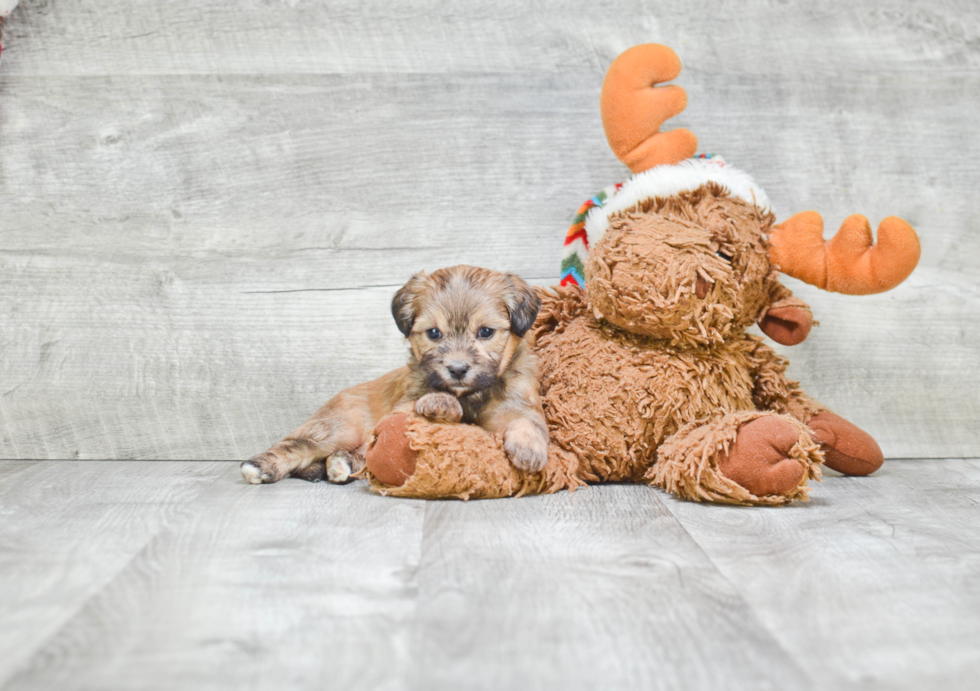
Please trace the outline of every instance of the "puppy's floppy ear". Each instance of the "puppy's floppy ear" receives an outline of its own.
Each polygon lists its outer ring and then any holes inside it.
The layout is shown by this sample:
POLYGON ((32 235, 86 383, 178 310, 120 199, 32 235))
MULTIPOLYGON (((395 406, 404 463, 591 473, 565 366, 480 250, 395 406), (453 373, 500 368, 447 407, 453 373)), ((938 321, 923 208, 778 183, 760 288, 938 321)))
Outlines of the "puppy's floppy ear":
POLYGON ((407 338, 411 333, 414 322, 418 314, 418 294, 423 286, 427 277, 426 272, 418 272, 394 295, 391 305, 391 311, 398 328, 407 338))
POLYGON ((511 332, 518 337, 523 337, 533 324, 541 306, 541 300, 535 292, 523 279, 513 274, 506 274, 505 278, 511 286, 505 300, 510 315, 511 325, 511 332))

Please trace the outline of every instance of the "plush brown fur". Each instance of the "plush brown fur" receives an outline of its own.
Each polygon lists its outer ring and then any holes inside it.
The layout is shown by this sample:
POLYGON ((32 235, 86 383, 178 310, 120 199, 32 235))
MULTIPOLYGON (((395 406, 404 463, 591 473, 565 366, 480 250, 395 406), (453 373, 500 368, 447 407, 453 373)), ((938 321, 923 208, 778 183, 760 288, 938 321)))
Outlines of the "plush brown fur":
MULTIPOLYGON (((880 292, 899 285, 915 267, 920 253, 916 232, 903 220, 891 216, 880 223, 876 244, 866 218, 852 215, 831 241, 823 241, 823 220, 814 212, 799 213, 774 228, 772 215, 710 182, 697 189, 667 198, 648 198, 631 208, 610 214, 602 239, 592 237, 585 269, 587 294, 575 287, 546 292, 534 332, 541 364, 543 403, 551 438, 548 467, 533 476, 516 475, 505 463, 498 439, 471 429, 410 420, 380 436, 367 453, 368 470, 376 469, 391 481, 372 480, 375 490, 406 496, 443 497, 505 496, 530 491, 549 492, 587 482, 610 480, 649 482, 683 498, 743 504, 781 504, 807 497, 807 480, 820 478, 820 463, 849 474, 873 473, 884 460, 872 437, 810 399, 785 375, 786 361, 744 330, 754 323, 776 342, 790 346, 804 340, 813 322, 808 307, 777 282, 779 271, 822 288, 852 294, 880 292)), ((612 150, 637 174, 664 164, 679 164, 695 152, 696 138, 683 128, 660 133, 660 125, 686 107, 685 91, 676 85, 660 86, 680 74, 680 60, 668 47, 650 44, 628 49, 609 66, 601 98, 602 121, 612 150)))
POLYGON ((501 434, 490 434, 481 428, 469 425, 434 424, 416 416, 404 416, 395 414, 381 423, 376 433, 377 444, 369 448, 368 455, 373 460, 381 452, 391 454, 394 465, 411 458, 411 472, 402 474, 397 481, 385 485, 372 476, 373 487, 380 493, 393 496, 433 499, 452 497, 461 499, 492 498, 556 492, 584 485, 577 472, 578 464, 576 457, 552 445, 547 466, 541 472, 521 472, 510 462, 504 449, 504 440, 501 434), (396 428, 390 438, 385 439, 389 427, 396 428))
POLYGON ((734 333, 758 321, 776 294, 783 291, 768 261, 765 240, 775 217, 739 200, 729 198, 717 184, 710 183, 694 191, 665 199, 650 199, 612 218, 606 236, 586 264, 586 277, 591 307, 603 320, 629 332, 668 341, 672 345, 698 346, 723 342, 734 333), (698 296, 699 278, 703 288, 698 296))
POLYGON ((405 484, 397 489, 374 482, 376 489, 401 496, 496 496, 571 488, 587 481, 646 481, 687 499, 746 504, 780 504, 807 497, 809 479, 818 479, 826 440, 807 427, 808 420, 825 409, 784 376, 787 362, 744 329, 765 319, 771 307, 782 309, 786 330, 810 327, 809 309, 780 284, 766 252, 773 217, 710 183, 690 193, 650 201, 615 216, 602 240, 593 247, 587 267, 587 294, 575 287, 541 292, 543 305, 533 332, 540 364, 544 408, 552 440, 545 474, 507 476, 498 444, 490 437, 467 430, 465 442, 457 428, 411 421, 408 442, 420 461, 405 484))
MULTIPOLYGON (((545 410, 554 443, 579 455, 581 476, 591 481, 652 479, 664 484, 667 472, 647 474, 658 459, 658 450, 673 434, 705 436, 690 424, 741 412, 764 410, 797 412, 802 423, 821 408, 782 375, 787 363, 759 340, 743 331, 761 318, 774 299, 788 296, 768 262, 765 238, 774 218, 731 196, 711 183, 691 193, 650 201, 613 219, 608 232, 593 250, 586 268, 588 296, 577 289, 559 289, 555 298, 546 298, 541 330, 536 333, 542 370, 545 410), (702 298, 695 293, 699 276, 711 284, 702 298)), ((741 418, 733 417, 698 444, 730 444, 741 418)), ((693 498, 702 494, 676 483, 674 489, 693 498)), ((668 458, 686 467, 690 462, 676 453, 668 458)), ((674 449, 685 446, 679 439, 672 439, 674 449)))

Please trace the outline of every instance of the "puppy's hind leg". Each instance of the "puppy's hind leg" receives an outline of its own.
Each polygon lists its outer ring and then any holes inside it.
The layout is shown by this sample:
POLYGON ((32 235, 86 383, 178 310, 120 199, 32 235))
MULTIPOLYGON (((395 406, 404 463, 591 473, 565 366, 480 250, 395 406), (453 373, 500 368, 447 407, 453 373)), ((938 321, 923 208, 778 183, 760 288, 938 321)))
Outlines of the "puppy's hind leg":
POLYGON ((251 484, 273 483, 291 475, 314 481, 322 480, 325 476, 324 458, 334 449, 333 445, 321 443, 309 438, 288 437, 273 445, 268 451, 257 455, 242 463, 241 470, 243 477, 251 484))
POLYGON ((292 473, 291 477, 302 479, 314 483, 322 482, 327 479, 326 466, 324 461, 316 460, 304 469, 298 470, 292 473))
POLYGON ((353 475, 363 469, 365 462, 363 450, 357 450, 353 452, 338 451, 327 458, 325 464, 325 475, 327 480, 334 484, 345 484, 353 480, 353 475))
MULTIPOLYGON (((270 458, 265 454, 261 454, 243 463, 241 469, 246 480, 253 484, 270 483, 287 476, 301 479, 315 483, 326 480, 334 484, 345 484, 353 480, 353 475, 361 470, 365 463, 363 454, 356 450, 352 452, 344 451, 336 451, 323 459, 323 451, 313 451, 314 460, 284 475, 278 468, 282 466, 282 459, 270 458)), ((281 453, 286 450, 281 442, 273 448, 281 453)), ((283 440, 302 443, 309 440, 283 440)), ((323 449, 318 444, 317 449, 323 449)))
POLYGON ((246 481, 252 484, 273 483, 290 476, 316 481, 324 479, 343 482, 353 473, 363 468, 363 455, 367 439, 377 420, 390 412, 394 401, 400 399, 404 393, 405 368, 401 368, 372 381, 352 387, 339 393, 299 428, 265 452, 257 455, 241 464, 241 472, 246 481))
POLYGON ((327 478, 326 460, 339 452, 353 452, 366 442, 366 429, 371 423, 371 415, 356 387, 339 394, 324 406, 307 422, 284 439, 272 445, 270 449, 244 462, 241 467, 243 477, 251 484, 272 483, 289 476, 318 481, 327 478))
POLYGON ((325 459, 312 462, 308 467, 293 472, 290 476, 315 483, 326 481, 335 484, 346 484, 354 480, 353 476, 363 468, 365 464, 364 454, 359 449, 353 452, 339 451, 332 454, 325 459))

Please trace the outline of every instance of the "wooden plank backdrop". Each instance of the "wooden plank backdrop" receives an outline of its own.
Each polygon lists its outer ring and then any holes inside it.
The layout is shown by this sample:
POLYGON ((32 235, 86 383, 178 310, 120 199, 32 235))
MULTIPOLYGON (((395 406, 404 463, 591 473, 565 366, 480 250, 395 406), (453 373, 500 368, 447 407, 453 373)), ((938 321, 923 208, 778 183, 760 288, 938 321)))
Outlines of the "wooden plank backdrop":
POLYGON ((980 279, 976 195, 980 174, 980 11, 973 0, 929 2, 730 2, 706 8, 685 1, 442 3, 415 0, 151 3, 25 0, 7 22, 0 80, 0 459, 241 459, 290 431, 338 389, 401 364, 405 349, 387 311, 389 296, 415 270, 464 263, 514 270, 542 285, 556 281, 563 232, 580 202, 627 173, 605 144, 598 112, 598 91, 608 62, 629 45, 651 41, 672 45, 687 65, 679 81, 689 92, 689 108, 675 122, 697 132, 702 146, 753 174, 768 192, 781 216, 814 207, 833 229, 850 213, 904 216, 919 230, 923 245, 922 263, 909 281, 883 296, 845 298, 786 281, 812 305, 821 325, 805 343, 790 350, 793 374, 818 398, 875 435, 888 457, 926 458, 980 456, 980 279))

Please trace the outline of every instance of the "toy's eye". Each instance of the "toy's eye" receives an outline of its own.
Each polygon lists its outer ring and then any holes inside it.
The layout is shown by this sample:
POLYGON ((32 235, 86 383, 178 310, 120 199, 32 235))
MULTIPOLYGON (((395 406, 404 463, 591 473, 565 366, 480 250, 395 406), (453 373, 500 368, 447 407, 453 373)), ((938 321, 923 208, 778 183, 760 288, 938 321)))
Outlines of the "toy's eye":
POLYGON ((495 331, 494 329, 487 327, 483 327, 479 329, 477 334, 479 339, 489 339, 494 335, 495 331))
POLYGON ((732 258, 733 257, 729 255, 719 250, 719 251, 716 252, 716 255, 721 258, 727 262, 731 262, 732 258))
POLYGON ((428 338, 433 341, 437 341, 441 339, 442 335, 441 331, 437 328, 430 328, 425 332, 428 338))

